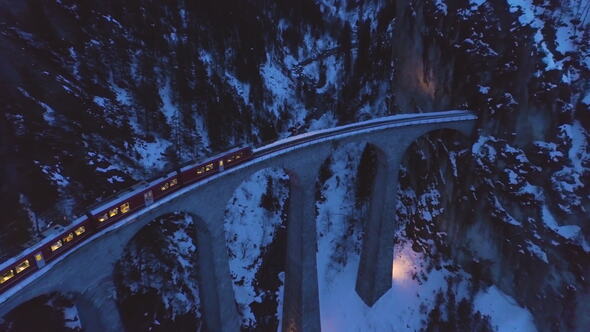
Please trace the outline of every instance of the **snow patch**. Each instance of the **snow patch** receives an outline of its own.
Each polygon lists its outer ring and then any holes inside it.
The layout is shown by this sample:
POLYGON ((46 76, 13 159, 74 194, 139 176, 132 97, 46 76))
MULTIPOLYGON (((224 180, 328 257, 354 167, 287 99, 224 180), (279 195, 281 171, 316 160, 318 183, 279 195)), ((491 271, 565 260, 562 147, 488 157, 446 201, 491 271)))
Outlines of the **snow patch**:
POLYGON ((519 306, 513 298, 505 294, 495 286, 490 286, 488 289, 478 292, 475 298, 474 305, 482 314, 490 316, 491 321, 497 332, 536 332, 537 330, 531 313, 525 308, 519 306))
POLYGON ((563 237, 567 239, 573 239, 578 235, 580 231, 580 227, 575 225, 559 226, 553 215, 551 213, 546 204, 542 208, 542 218, 544 222, 549 228, 563 237))

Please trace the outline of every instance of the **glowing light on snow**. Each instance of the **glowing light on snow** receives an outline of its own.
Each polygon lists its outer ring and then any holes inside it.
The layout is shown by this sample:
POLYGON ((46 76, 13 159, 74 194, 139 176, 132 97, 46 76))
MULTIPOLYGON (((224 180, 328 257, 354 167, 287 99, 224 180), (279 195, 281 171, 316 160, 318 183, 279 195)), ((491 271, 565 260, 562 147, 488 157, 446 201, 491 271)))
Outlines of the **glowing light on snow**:
POLYGON ((401 283, 410 280, 411 278, 413 267, 413 263, 410 257, 406 253, 402 252, 394 257, 392 268, 392 278, 393 280, 401 283))
POLYGON ((334 321, 332 318, 324 317, 323 316, 321 326, 321 330, 324 332, 334 332, 338 331, 338 330, 334 321))

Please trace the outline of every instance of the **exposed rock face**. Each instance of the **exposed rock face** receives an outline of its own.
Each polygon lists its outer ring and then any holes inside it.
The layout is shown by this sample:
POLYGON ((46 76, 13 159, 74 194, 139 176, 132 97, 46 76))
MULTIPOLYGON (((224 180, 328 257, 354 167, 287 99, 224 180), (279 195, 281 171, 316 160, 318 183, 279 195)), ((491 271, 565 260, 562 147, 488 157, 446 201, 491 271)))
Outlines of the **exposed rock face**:
POLYGON ((446 258, 453 259, 484 284, 494 284, 530 309, 540 330, 579 330, 589 325, 590 233, 587 212, 590 207, 588 133, 590 126, 590 37, 584 1, 503 1, 430 0, 366 1, 308 0, 296 2, 254 1, 201 2, 187 1, 98 1, 0 0, 0 100, 4 108, 0 116, 0 208, 4 213, 0 230, 2 256, 16 253, 34 234, 34 220, 42 224, 50 221, 38 214, 50 208, 69 219, 86 205, 161 170, 241 143, 255 144, 301 132, 394 113, 466 108, 476 111, 480 118, 477 135, 464 141, 447 133, 434 134, 410 149, 400 183, 400 221, 410 226, 407 231, 416 251, 425 252, 429 234, 447 233, 435 242, 446 258))
MULTIPOLYGON (((435 230, 445 232, 444 246, 452 257, 488 283, 494 283, 531 310, 540 330, 582 330, 588 325, 587 304, 590 291, 587 281, 590 273, 589 227, 586 212, 590 202, 588 183, 589 176, 588 129, 587 116, 590 111, 586 100, 589 74, 588 64, 583 58, 588 51, 588 29, 573 24, 557 15, 571 18, 580 4, 566 2, 558 9, 554 3, 522 8, 525 14, 501 2, 488 3, 462 10, 459 2, 447 1, 444 11, 438 6, 407 4, 397 32, 402 36, 415 34, 411 21, 421 28, 421 38, 413 39, 424 45, 415 50, 414 57, 421 58, 422 68, 434 64, 424 78, 433 85, 449 80, 443 86, 449 91, 428 100, 434 104, 464 106, 478 111, 481 128, 473 146, 461 146, 446 132, 415 145, 408 155, 406 171, 400 175, 400 200, 410 207, 400 217, 408 222, 414 218, 436 225, 435 230), (555 36, 563 32, 563 27, 580 30, 569 42, 555 36), (439 54, 448 60, 445 66, 432 59, 432 54, 439 54), (525 16, 534 10, 537 16, 533 19, 525 16), (545 23, 541 32, 537 19, 545 23), (431 49, 420 56, 419 49, 431 49), (574 46, 566 48, 566 42, 574 46)), ((427 238, 424 233, 417 238, 427 238)))

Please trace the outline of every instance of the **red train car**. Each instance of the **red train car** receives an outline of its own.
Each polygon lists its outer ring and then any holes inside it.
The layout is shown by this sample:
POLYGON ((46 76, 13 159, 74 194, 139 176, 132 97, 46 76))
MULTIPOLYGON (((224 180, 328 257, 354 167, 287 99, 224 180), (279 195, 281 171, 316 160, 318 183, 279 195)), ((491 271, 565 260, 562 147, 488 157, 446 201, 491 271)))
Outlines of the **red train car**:
POLYGON ((24 277, 41 268, 48 262, 56 258, 62 253, 75 245, 92 233, 92 221, 86 215, 75 220, 67 231, 62 231, 57 237, 49 238, 35 246, 26 250, 19 258, 7 264, 0 273, 0 293, 11 287, 24 277))
POLYGON ((45 240, 38 244, 26 250, 20 255, 4 263, 0 269, 0 294, 16 284, 26 276, 44 267, 46 263, 55 259, 100 230, 121 220, 131 213, 151 204, 156 201, 185 186, 237 165, 252 158, 252 149, 247 147, 233 149, 222 154, 213 157, 203 162, 186 166, 177 171, 173 172, 147 183, 142 183, 120 194, 116 198, 93 209, 85 216, 76 219, 67 229, 56 236, 45 240))
POLYGON ((197 181, 228 168, 232 167, 249 159, 252 157, 252 149, 247 147, 233 149, 221 155, 215 156, 207 161, 197 165, 191 165, 183 167, 180 171, 180 175, 183 185, 183 186, 197 181))

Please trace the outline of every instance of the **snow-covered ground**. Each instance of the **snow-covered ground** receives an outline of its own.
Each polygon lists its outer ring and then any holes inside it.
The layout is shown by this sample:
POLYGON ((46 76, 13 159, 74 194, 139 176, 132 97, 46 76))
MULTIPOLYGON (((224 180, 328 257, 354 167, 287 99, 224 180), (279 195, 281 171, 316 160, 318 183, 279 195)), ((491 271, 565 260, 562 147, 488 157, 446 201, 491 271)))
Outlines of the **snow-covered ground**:
POLYGON ((495 286, 492 285, 486 289, 479 292, 476 296, 474 303, 477 310, 491 318, 492 324, 496 331, 501 332, 534 332, 536 330, 531 313, 526 309, 518 305, 513 298, 505 294, 495 286))

